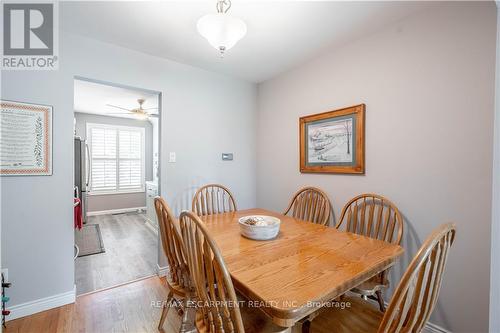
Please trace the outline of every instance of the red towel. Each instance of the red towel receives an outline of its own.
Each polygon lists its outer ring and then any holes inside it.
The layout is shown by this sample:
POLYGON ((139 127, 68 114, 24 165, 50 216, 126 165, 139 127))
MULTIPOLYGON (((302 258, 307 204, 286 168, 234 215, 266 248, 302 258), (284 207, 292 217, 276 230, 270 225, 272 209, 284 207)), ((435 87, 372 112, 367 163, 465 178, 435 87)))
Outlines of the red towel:
POLYGON ((74 198, 74 204, 75 202, 74 211, 74 226, 75 230, 76 228, 81 229, 83 224, 82 213, 81 200, 78 198, 74 198))

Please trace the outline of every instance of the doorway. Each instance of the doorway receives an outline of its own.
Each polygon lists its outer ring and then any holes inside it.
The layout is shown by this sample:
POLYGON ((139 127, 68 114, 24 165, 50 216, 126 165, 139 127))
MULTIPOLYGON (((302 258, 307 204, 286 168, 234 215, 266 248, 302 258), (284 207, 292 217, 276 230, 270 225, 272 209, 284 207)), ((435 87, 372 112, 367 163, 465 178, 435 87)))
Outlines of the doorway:
POLYGON ((158 232, 158 224, 154 207, 154 199, 160 192, 160 174, 159 170, 160 150, 161 93, 154 91, 77 77, 74 81, 74 143, 75 246, 75 283, 78 295, 104 289, 157 274, 159 241, 158 232))

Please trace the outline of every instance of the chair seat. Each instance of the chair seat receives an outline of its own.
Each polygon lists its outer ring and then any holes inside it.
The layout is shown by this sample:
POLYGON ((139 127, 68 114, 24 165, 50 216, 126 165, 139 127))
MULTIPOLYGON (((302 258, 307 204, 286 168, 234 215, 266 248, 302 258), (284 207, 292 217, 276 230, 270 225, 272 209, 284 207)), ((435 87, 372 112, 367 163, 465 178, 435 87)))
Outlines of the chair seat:
POLYGON ((355 293, 367 296, 373 296, 378 291, 380 291, 388 288, 389 284, 389 282, 387 278, 381 279, 380 275, 377 275, 373 277, 354 288, 351 291, 355 293))
POLYGON ((338 333, 366 333, 377 332, 380 323, 384 314, 378 310, 376 306, 369 302, 365 301, 358 297, 354 297, 344 296, 341 301, 346 303, 349 302, 350 306, 343 309, 339 307, 334 307, 324 308, 323 312, 318 315, 311 323, 310 328, 310 333, 329 333, 333 332, 338 333))
MULTIPOLYGON (((289 328, 285 328, 278 326, 272 322, 272 320, 261 311, 257 308, 253 307, 242 306, 240 309, 241 314, 244 328, 246 333, 281 333, 290 332, 289 328)), ((209 331, 204 322, 202 317, 202 313, 198 311, 196 314, 196 327, 199 333, 205 333, 209 331)), ((231 331, 226 329, 225 331, 231 331)))
POLYGON ((185 298, 186 296, 186 292, 185 288, 176 282, 175 282, 171 279, 170 274, 167 274, 166 277, 166 283, 168 288, 172 291, 174 295, 179 297, 181 298, 185 298))

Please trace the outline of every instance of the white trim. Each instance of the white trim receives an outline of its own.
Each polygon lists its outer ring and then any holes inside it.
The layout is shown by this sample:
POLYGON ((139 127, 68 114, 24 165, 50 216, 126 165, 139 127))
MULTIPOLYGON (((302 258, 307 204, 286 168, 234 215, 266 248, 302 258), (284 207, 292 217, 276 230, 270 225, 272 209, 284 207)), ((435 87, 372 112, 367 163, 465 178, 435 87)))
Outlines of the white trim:
MULTIPOLYGON (((432 323, 428 321, 425 325, 421 332, 424 333, 452 333, 452 332, 445 329, 438 325, 432 323)), ((387 309, 389 305, 389 303, 388 302, 384 302, 385 304, 385 308, 387 309)))
POLYGON ((160 267, 158 263, 157 266, 157 273, 159 277, 163 277, 167 275, 168 267, 169 266, 160 267))
POLYGON ((158 235, 158 229, 154 222, 153 222, 149 219, 146 218, 145 221, 146 223, 144 224, 156 234, 154 235, 158 235))
POLYGON ((28 302, 12 306, 7 309, 11 311, 9 316, 5 319, 8 321, 19 318, 34 314, 39 312, 62 306, 67 304, 74 303, 76 298, 76 284, 71 291, 28 302))
POLYGON ((422 333, 451 333, 451 331, 449 331, 437 325, 430 322, 427 322, 422 331, 422 333))
POLYGON ((113 209, 112 210, 96 211, 88 212, 87 215, 88 216, 107 215, 108 214, 118 214, 130 212, 141 211, 146 210, 146 207, 135 207, 131 208, 113 209))
POLYGON ((113 191, 91 191, 87 192, 88 194, 88 196, 95 196, 114 195, 121 195, 130 194, 141 193, 145 193, 145 189, 139 189, 135 190, 131 190, 113 191))

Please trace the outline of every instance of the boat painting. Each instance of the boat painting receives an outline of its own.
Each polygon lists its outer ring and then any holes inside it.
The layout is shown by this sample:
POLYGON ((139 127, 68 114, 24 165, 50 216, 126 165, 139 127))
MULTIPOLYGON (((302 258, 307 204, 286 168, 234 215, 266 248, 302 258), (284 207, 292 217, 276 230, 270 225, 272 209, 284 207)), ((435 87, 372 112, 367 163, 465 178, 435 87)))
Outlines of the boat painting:
POLYGON ((338 119, 318 122, 313 122, 307 125, 308 155, 307 164, 322 163, 353 163, 353 145, 352 141, 353 118, 338 119))

